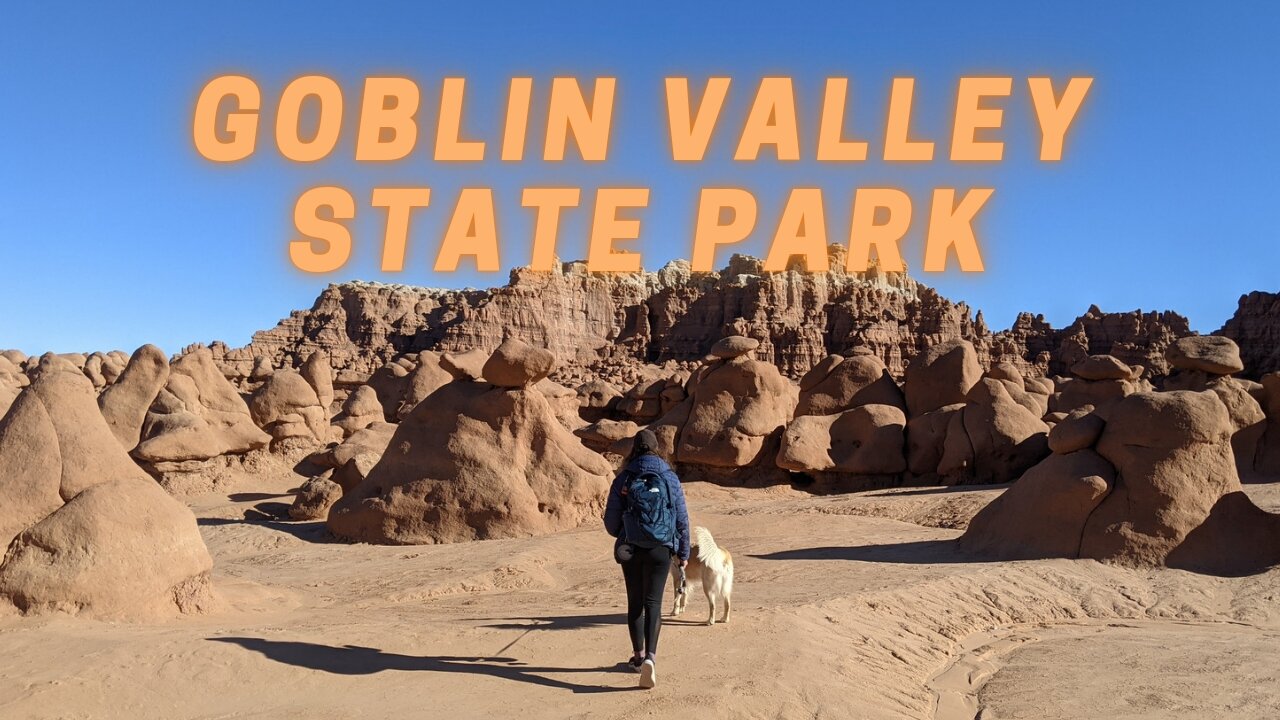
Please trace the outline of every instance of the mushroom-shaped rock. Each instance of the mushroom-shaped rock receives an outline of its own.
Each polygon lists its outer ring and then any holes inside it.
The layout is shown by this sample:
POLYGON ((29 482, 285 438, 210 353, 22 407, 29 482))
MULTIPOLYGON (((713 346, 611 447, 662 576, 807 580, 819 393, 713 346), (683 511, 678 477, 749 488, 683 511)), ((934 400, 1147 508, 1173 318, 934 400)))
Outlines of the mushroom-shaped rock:
POLYGON ((910 416, 915 416, 948 405, 965 401, 966 395, 983 375, 973 344, 964 340, 953 340, 933 345, 912 359, 905 372, 903 387, 910 416))
POLYGON ((1132 377, 1133 369, 1113 356, 1109 355, 1091 355, 1072 366, 1071 371, 1075 376, 1085 380, 1126 380, 1132 377))
POLYGON ((109 427, 125 450, 130 451, 138 445, 148 410, 168 380, 170 370, 167 356, 155 345, 144 345, 136 350, 129 362, 114 384, 104 390, 98 398, 98 404, 109 427))
POLYGON ((190 510, 173 499, 130 460, 97 408, 92 384, 79 370, 61 360, 46 364, 0 424, 0 542, 9 547, 0 564, 0 599, 27 613, 64 611, 104 618, 142 618, 171 613, 201 611, 210 599, 208 575, 212 563, 190 510))
POLYGON ((1166 359, 1172 367, 1182 370, 1197 370, 1213 375, 1228 375, 1240 372, 1244 369, 1237 344, 1229 338, 1218 336, 1192 336, 1181 338, 1170 345, 1165 352, 1166 359))
POLYGON ((775 366, 744 355, 728 360, 714 361, 701 367, 690 381, 689 415, 680 432, 676 456, 677 461, 726 468, 741 468, 772 457, 776 447, 770 444, 792 416, 797 400, 797 387, 780 374, 775 366))
POLYGON ((789 423, 783 435, 777 462, 784 469, 803 472, 835 472, 863 475, 897 474, 905 470, 904 442, 905 416, 900 407, 873 404, 859 406, 838 414, 801 416, 789 423))
POLYGON ((600 516, 613 471, 606 460, 582 445, 558 420, 543 394, 531 388, 509 389, 459 379, 433 393, 429 408, 422 403, 398 428, 381 460, 358 486, 347 492, 331 510, 326 524, 335 535, 357 541, 390 544, 450 543, 478 539, 524 537, 569 529, 600 516))
POLYGON ((743 336, 730 336, 718 340, 711 348, 709 353, 713 358, 730 359, 746 355, 756 350, 760 344, 759 340, 743 336))
POLYGON ((463 352, 444 352, 441 357, 441 366, 456 379, 468 379, 477 381, 483 379, 483 368, 491 355, 480 348, 474 348, 463 352))
POLYGON ((531 385, 547 377, 556 368, 556 357, 551 351, 541 348, 537 348, 515 338, 508 338, 502 342, 485 363, 481 371, 484 379, 488 382, 501 387, 517 388, 531 385))

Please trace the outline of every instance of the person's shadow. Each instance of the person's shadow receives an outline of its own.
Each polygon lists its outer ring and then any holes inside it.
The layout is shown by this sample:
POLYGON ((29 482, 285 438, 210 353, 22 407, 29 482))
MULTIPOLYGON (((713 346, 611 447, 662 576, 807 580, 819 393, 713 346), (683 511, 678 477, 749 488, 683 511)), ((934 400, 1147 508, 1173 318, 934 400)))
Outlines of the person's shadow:
POLYGON ((528 666, 513 658, 502 657, 416 656, 385 652, 379 649, 352 645, 334 646, 295 641, 279 641, 247 637, 214 637, 207 640, 238 645, 246 649, 257 652, 274 661, 299 667, 342 675, 367 675, 389 670, 438 672, 483 675, 570 691, 574 693, 597 693, 635 690, 636 686, 620 687, 578 684, 546 677, 538 673, 594 673, 620 671, 623 665, 596 668, 534 667, 528 666))

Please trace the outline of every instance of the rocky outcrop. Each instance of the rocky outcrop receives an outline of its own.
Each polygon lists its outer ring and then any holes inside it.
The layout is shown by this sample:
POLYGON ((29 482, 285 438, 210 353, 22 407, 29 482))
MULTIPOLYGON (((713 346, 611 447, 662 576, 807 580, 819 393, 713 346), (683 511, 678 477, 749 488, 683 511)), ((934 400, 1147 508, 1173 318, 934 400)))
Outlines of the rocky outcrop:
POLYGON ((190 510, 172 498, 133 463, 99 411, 92 383, 80 370, 64 360, 52 356, 41 362, 37 375, 0 424, 0 545, 9 548, 0 562, 0 599, 25 613, 61 611, 100 617, 136 619, 181 612, 202 612, 212 600, 208 574, 213 564, 190 510))
POLYGON ((1280 371, 1280 293, 1255 291, 1240 297, 1235 314, 1215 334, 1230 338, 1237 343, 1244 366, 1243 377, 1256 380, 1269 373, 1280 371))
POLYGON ((1005 559, 1040 557, 1081 557, 1139 566, 1166 566, 1216 574, 1253 573, 1280 562, 1280 516, 1261 511, 1242 491, 1235 464, 1231 440, 1234 428, 1227 408, 1215 392, 1173 391, 1133 393, 1094 415, 1090 425, 1103 425, 1092 447, 1054 443, 1056 451, 975 516, 959 543, 967 549, 1005 559))
MULTIPOLYGON (((346 492, 329 512, 327 526, 338 536, 356 541, 389 544, 451 543, 478 539, 524 537, 569 529, 600 516, 611 477, 609 462, 587 448, 561 424, 545 395, 534 386, 505 387, 461 377, 444 386, 418 405, 395 431, 388 448, 363 481, 346 492)), ((504 379, 532 378, 544 372, 537 353, 510 345, 501 358, 504 379)))

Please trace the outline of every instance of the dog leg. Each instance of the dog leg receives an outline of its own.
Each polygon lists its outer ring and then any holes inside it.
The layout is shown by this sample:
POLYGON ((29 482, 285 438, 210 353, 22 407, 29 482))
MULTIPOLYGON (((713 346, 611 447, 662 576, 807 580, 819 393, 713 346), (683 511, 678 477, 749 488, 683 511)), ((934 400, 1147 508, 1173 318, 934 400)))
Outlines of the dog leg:
POLYGON ((709 613, 706 625, 710 626, 715 624, 715 617, 716 603, 713 589, 711 589, 708 583, 704 583, 704 589, 709 605, 709 613))

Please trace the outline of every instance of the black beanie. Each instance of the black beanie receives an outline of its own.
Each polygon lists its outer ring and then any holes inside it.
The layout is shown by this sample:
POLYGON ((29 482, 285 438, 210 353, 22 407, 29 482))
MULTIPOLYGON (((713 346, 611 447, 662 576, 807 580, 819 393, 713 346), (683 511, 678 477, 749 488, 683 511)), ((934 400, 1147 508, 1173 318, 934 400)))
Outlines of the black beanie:
POLYGON ((654 452, 657 447, 657 439, 655 434, 650 429, 642 429, 634 436, 633 443, 633 452, 636 454, 647 452, 654 452))

